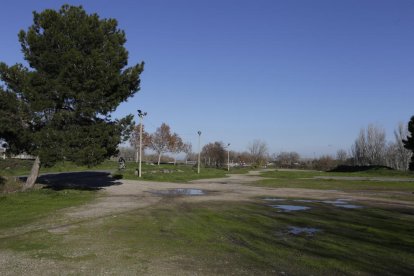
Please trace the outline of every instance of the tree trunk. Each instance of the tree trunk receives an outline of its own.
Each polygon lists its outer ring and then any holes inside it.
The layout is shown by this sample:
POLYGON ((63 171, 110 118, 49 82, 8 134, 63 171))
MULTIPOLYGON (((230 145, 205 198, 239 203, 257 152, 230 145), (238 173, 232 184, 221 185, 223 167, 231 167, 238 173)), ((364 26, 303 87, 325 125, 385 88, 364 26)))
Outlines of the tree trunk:
POLYGON ((27 179, 25 184, 23 186, 23 190, 32 189, 34 186, 39 174, 40 166, 40 160, 39 156, 37 156, 33 164, 30 174, 27 179))
POLYGON ((158 157, 158 165, 159 167, 160 163, 162 153, 160 153, 158 157))

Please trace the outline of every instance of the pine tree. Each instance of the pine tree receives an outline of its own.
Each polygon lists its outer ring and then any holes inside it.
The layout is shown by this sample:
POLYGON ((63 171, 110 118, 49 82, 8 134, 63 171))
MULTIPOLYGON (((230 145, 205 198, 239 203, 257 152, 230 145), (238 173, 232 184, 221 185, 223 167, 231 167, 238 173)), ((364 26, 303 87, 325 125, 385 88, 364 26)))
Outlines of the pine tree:
POLYGON ((410 136, 408 136, 406 140, 403 140, 404 146, 407 149, 412 151, 413 153, 412 157, 411 155, 411 160, 409 166, 409 170, 414 171, 414 116, 412 116, 408 124, 408 130, 410 134, 410 136))
POLYGON ((119 120, 112 120, 110 115, 120 103, 134 95, 140 89, 140 75, 143 70, 143 62, 127 68, 128 53, 124 46, 126 39, 124 31, 118 28, 116 19, 100 19, 97 14, 87 14, 82 7, 63 5, 58 11, 47 9, 40 13, 33 12, 33 25, 26 31, 20 31, 19 38, 24 58, 31 68, 27 68, 20 64, 10 66, 0 62, 0 78, 4 84, 0 89, 0 139, 4 139, 9 146, 9 152, 16 153, 24 151, 37 157, 32 174, 25 186, 29 188, 33 186, 38 174, 37 166, 50 166, 60 160, 70 160, 78 164, 91 166, 99 163, 116 153, 118 145, 131 130, 133 116, 129 115, 119 120))

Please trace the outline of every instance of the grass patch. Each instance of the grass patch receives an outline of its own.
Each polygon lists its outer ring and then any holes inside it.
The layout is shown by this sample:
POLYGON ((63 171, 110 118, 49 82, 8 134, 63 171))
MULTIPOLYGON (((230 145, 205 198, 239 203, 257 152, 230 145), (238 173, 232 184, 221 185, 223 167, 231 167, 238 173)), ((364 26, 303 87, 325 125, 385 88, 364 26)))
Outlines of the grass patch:
MULTIPOLYGON (((142 164, 142 176, 141 180, 172 182, 186 182, 191 180, 200 179, 225 177, 226 174, 239 173, 246 173, 252 168, 233 168, 229 171, 219 168, 201 168, 200 174, 197 174, 197 168, 189 165, 183 165, 163 164, 159 166, 148 164, 142 164)), ((59 162, 52 167, 48 168, 41 167, 40 174, 45 173, 68 172, 73 171, 77 172, 82 171, 92 171, 101 170, 112 171, 115 176, 119 179, 125 179, 138 180, 139 178, 135 175, 138 164, 135 162, 127 162, 125 170, 118 170, 118 162, 107 160, 101 164, 93 167, 79 166, 71 162, 59 162)), ((27 160, 7 159, 5 160, 0 160, 0 170, 1 174, 7 176, 28 175, 30 171, 33 161, 27 160)))
MULTIPOLYGON (((251 168, 232 168, 229 172, 225 169, 217 168, 200 168, 200 174, 197 173, 197 168, 192 166, 182 165, 175 165, 169 164, 157 166, 158 165, 150 165, 146 164, 142 166, 142 180, 165 182, 185 182, 198 179, 219 178, 224 177, 228 174, 241 173, 247 173, 251 168)), ((128 163, 126 169, 122 171, 118 171, 118 173, 123 175, 123 178, 127 179, 138 180, 139 178, 135 175, 135 171, 137 167, 138 167, 136 163, 128 163)))
MULTIPOLYGON (((315 171, 271 171, 262 173, 262 176, 268 178, 255 183, 254 185, 277 188, 295 188, 318 189, 349 191, 375 191, 384 192, 391 191, 410 192, 408 193, 414 192, 414 182, 400 181, 402 182, 394 181, 382 181, 360 180, 328 179, 316 179, 313 177, 326 176, 358 176, 365 177, 363 176, 376 177, 394 177, 390 175, 379 175, 374 172, 342 173, 321 172, 315 171)), ((405 176, 410 175, 410 173, 406 173, 405 176)))
POLYGON ((21 190, 22 186, 22 182, 17 179, 15 178, 17 177, 9 176, 3 176, 5 177, 0 176, 0 194, 10 193, 15 192, 21 190))
POLYGON ((69 190, 56 191, 45 189, 40 190, 35 190, 27 192, 22 192, 4 195, 0 195, 0 230, 8 228, 21 226, 42 218, 60 209, 72 206, 76 206, 87 202, 94 198, 94 193, 89 191, 69 190))
POLYGON ((18 241, 0 240, 0 247, 18 251, 26 251, 33 256, 54 259, 50 256, 59 256, 67 265, 88 267, 121 274, 130 273, 177 274, 261 274, 274 274, 313 275, 359 274, 382 275, 386 274, 401 275, 409 275, 414 269, 414 237, 412 233, 412 226, 414 222, 414 213, 412 209, 396 209, 368 208, 353 210, 336 208, 326 204, 308 203, 311 209, 307 211, 295 212, 278 212, 261 201, 249 204, 229 203, 175 203, 167 201, 159 207, 139 210, 106 219, 100 223, 89 223, 71 231, 69 237, 61 239, 47 232, 35 233, 22 237, 18 241), (322 230, 311 237, 304 234, 292 235, 288 233, 289 226, 314 227, 322 230))

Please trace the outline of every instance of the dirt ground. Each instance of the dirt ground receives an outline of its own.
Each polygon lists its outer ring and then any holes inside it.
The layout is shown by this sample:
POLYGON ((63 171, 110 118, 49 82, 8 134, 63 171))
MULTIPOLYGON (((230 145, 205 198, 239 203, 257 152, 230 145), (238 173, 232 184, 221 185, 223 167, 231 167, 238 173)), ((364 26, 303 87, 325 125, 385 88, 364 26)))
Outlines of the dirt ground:
MULTIPOLYGON (((336 190, 324 190, 292 188, 271 188, 247 185, 250 183, 263 179, 260 175, 260 171, 252 171, 247 174, 232 174, 225 178, 206 179, 196 180, 186 183, 153 182, 149 181, 121 180, 115 185, 106 186, 100 192, 100 196, 94 201, 88 204, 77 207, 68 208, 54 220, 53 224, 34 225, 30 230, 25 227, 25 231, 45 228, 51 231, 57 231, 62 224, 63 229, 70 222, 87 220, 105 217, 139 208, 144 208, 156 204, 162 200, 163 196, 155 192, 159 191, 163 191, 171 189, 200 189, 206 192, 204 195, 190 196, 179 196, 174 199, 178 201, 196 202, 205 201, 235 201, 239 202, 257 200, 258 197, 266 196, 299 198, 308 199, 343 199, 347 201, 363 201, 367 204, 371 203, 376 204, 414 206, 414 202, 406 201, 401 201, 389 198, 384 198, 378 197, 378 192, 373 193, 367 192, 347 192, 336 190)), ((13 234, 19 232, 14 229, 13 234)))
POLYGON ((200 201, 250 201, 262 196, 287 197, 314 199, 335 199, 340 198, 349 201, 363 201, 368 203, 385 204, 401 204, 405 206, 410 205, 414 207, 414 202, 408 202, 376 197, 375 194, 346 192, 335 190, 322 190, 290 188, 272 188, 253 186, 247 184, 263 179, 260 175, 260 171, 252 171, 247 174, 237 174, 224 178, 195 180, 185 184, 161 182, 122 180, 122 185, 110 186, 105 189, 105 194, 99 200, 88 205, 68 210, 67 216, 78 218, 91 218, 104 216, 133 209, 146 207, 155 204, 162 199, 162 196, 152 192, 173 189, 187 188, 197 189, 201 189, 207 192, 205 195, 179 197, 175 200, 189 201, 193 202, 200 201))
MULTIPOLYGON (((322 190, 287 188, 270 188, 247 185, 261 179, 259 171, 253 171, 244 175, 231 175, 225 178, 198 180, 183 184, 175 183, 123 180, 118 184, 105 187, 99 192, 100 196, 91 203, 77 207, 67 208, 48 218, 35 224, 0 233, 0 238, 17 237, 34 231, 45 230, 51 233, 60 234, 68 232, 79 224, 101 219, 140 208, 154 206, 162 200, 163 196, 156 193, 158 191, 183 188, 201 189, 207 193, 203 195, 174 197, 174 200, 191 202, 210 201, 235 201, 239 202, 257 200, 258 197, 268 196, 279 197, 290 197, 308 199, 343 199, 347 201, 362 201, 366 204, 404 205, 414 207, 414 202, 401 201, 378 197, 374 194, 366 193, 347 192, 335 190, 322 190)), ((66 271, 71 275, 71 267, 65 268, 65 264, 46 259, 36 260, 22 253, 0 250, 0 275, 38 275, 36 274, 48 275, 47 271, 51 271, 50 275, 57 271, 66 271)), ((76 269, 75 274, 83 273, 76 269)))

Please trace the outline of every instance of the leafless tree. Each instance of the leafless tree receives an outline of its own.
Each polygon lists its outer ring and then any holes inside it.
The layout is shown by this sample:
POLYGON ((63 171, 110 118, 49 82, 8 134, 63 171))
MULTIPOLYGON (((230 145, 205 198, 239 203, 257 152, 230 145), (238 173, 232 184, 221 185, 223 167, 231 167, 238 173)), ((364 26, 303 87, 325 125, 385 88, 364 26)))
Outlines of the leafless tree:
POLYGON ((337 151, 336 155, 336 159, 340 164, 344 164, 347 161, 348 155, 346 151, 342 149, 341 149, 337 151))
POLYGON ((324 155, 314 160, 313 163, 313 169, 321 170, 326 171, 333 169, 336 165, 336 162, 333 157, 332 157, 328 155, 324 155))
POLYGON ((281 152, 277 154, 272 155, 274 156, 274 159, 278 166, 283 167, 290 167, 294 165, 295 164, 299 163, 300 159, 300 155, 296 152, 281 152))
POLYGON ((353 146, 351 150, 352 156, 356 165, 385 165, 385 152, 386 146, 385 133, 384 129, 374 125, 370 124, 366 129, 361 129, 358 137, 355 141, 353 146))
POLYGON ((210 143, 204 146, 202 149, 201 155, 205 162, 205 165, 210 166, 214 166, 218 168, 223 166, 225 162, 225 158, 226 152, 225 150, 222 142, 213 142, 215 143, 210 143))
POLYGON ((185 161, 187 165, 188 158, 189 160, 192 155, 192 144, 188 142, 183 144, 182 151, 186 154, 185 157, 185 161))
POLYGON ((174 156, 174 166, 176 163, 176 155, 184 151, 184 143, 181 138, 177 133, 173 133, 175 134, 171 135, 168 148, 170 153, 171 152, 174 156))
POLYGON ((250 160, 251 164, 256 165, 262 165, 267 161, 268 151, 267 144, 263 141, 257 139, 255 140, 249 144, 248 149, 250 156, 250 160))
POLYGON ((172 135, 170 130, 170 126, 164 123, 162 123, 162 125, 158 128, 156 130, 151 136, 151 141, 150 148, 154 150, 157 153, 158 157, 158 165, 160 165, 161 157, 163 153, 168 152, 171 147, 171 145, 172 135))

